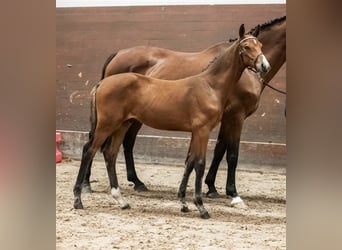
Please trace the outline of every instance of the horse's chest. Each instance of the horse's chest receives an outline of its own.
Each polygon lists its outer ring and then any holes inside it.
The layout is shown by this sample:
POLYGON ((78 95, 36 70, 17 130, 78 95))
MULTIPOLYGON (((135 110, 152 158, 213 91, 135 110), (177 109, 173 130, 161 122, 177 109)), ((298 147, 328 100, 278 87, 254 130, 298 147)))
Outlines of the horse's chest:
POLYGON ((244 112, 247 116, 255 111, 258 107, 260 98, 260 94, 250 91, 245 91, 237 93, 236 93, 232 95, 229 99, 225 108, 225 113, 229 113, 231 114, 233 113, 244 112))

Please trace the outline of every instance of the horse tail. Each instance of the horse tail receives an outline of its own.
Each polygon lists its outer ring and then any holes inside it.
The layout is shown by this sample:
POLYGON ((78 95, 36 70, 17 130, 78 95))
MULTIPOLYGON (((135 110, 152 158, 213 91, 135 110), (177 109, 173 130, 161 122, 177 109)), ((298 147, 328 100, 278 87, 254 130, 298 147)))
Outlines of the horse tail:
POLYGON ((114 53, 110 55, 106 60, 102 69, 102 73, 101 80, 103 80, 105 76, 105 72, 108 65, 111 61, 117 54, 118 53, 114 53))
POLYGON ((100 83, 104 78, 106 69, 111 60, 115 57, 117 53, 113 53, 107 58, 103 66, 102 71, 101 79, 99 83, 95 86, 93 88, 90 93, 91 97, 90 110, 91 108, 90 117, 91 129, 89 133, 89 138, 90 140, 93 136, 96 128, 97 118, 96 104, 96 100, 95 95, 96 97, 96 91, 100 83))
MULTIPOLYGON (((91 103, 90 107, 91 109, 90 118, 91 128, 89 134, 89 140, 93 140, 97 123, 97 118, 96 99, 96 93, 97 89, 101 82, 101 81, 95 86, 94 86, 91 92, 91 103)), ((101 146, 101 151, 102 153, 105 149, 106 144, 110 145, 111 137, 108 137, 101 146)))
POLYGON ((96 101, 96 91, 99 85, 98 83, 96 86, 94 86, 90 93, 91 97, 90 110, 91 108, 90 116, 90 120, 91 128, 89 134, 89 139, 91 139, 93 138, 96 127, 97 121, 96 101))

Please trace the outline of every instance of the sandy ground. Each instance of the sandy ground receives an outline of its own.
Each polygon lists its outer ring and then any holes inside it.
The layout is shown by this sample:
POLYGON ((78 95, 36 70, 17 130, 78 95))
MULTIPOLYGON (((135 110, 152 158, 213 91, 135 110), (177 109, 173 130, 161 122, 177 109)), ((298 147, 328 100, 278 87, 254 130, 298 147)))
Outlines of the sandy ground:
MULTIPOLYGON (((56 249, 76 249, 216 249, 286 249, 286 173, 284 168, 253 167, 239 166, 237 174, 237 184, 238 190, 246 206, 230 207, 230 199, 224 197, 217 199, 204 198, 204 204, 212 218, 207 220, 201 219, 198 211, 192 201, 194 186, 194 172, 190 178, 187 196, 188 204, 191 211, 185 214, 180 211, 180 204, 177 198, 177 192, 183 171, 183 166, 168 166, 155 164, 137 163, 137 173, 151 191, 143 193, 137 193, 126 179, 126 173, 123 163, 119 163, 117 167, 119 183, 123 194, 130 204, 131 209, 121 210, 110 194, 109 183, 105 167, 103 161, 96 161, 92 173, 92 184, 93 193, 81 195, 85 210, 73 210, 73 188, 79 167, 79 161, 68 161, 56 165, 57 182, 56 187, 56 249)), ((223 166, 217 177, 217 188, 220 193, 224 194, 226 170, 223 166)), ((208 191, 205 183, 202 192, 208 191)))

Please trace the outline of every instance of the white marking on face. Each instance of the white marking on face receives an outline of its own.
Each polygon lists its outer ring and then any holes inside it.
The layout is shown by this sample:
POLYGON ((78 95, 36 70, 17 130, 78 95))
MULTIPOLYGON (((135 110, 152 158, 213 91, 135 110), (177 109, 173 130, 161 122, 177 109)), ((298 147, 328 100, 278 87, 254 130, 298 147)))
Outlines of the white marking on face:
POLYGON ((265 73, 269 71, 270 69, 271 68, 269 63, 264 55, 263 54, 261 55, 257 58, 256 65, 256 70, 259 72, 261 72, 265 73))
POLYGON ((255 39, 253 39, 254 44, 257 45, 257 43, 255 39))
POLYGON ((266 67, 267 71, 271 70, 270 69, 270 65, 268 61, 264 55, 261 55, 262 59, 262 62, 265 67, 266 67))

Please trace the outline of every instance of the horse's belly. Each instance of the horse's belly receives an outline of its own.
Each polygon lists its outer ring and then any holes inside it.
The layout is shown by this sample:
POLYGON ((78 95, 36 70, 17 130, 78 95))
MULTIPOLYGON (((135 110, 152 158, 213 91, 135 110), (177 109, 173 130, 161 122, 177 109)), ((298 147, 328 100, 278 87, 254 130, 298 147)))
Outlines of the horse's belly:
POLYGON ((164 130, 185 131, 191 131, 191 125, 187 117, 185 117, 182 113, 162 111, 151 110, 149 111, 143 111, 136 114, 134 118, 138 120, 142 123, 153 128, 158 129, 164 130))

